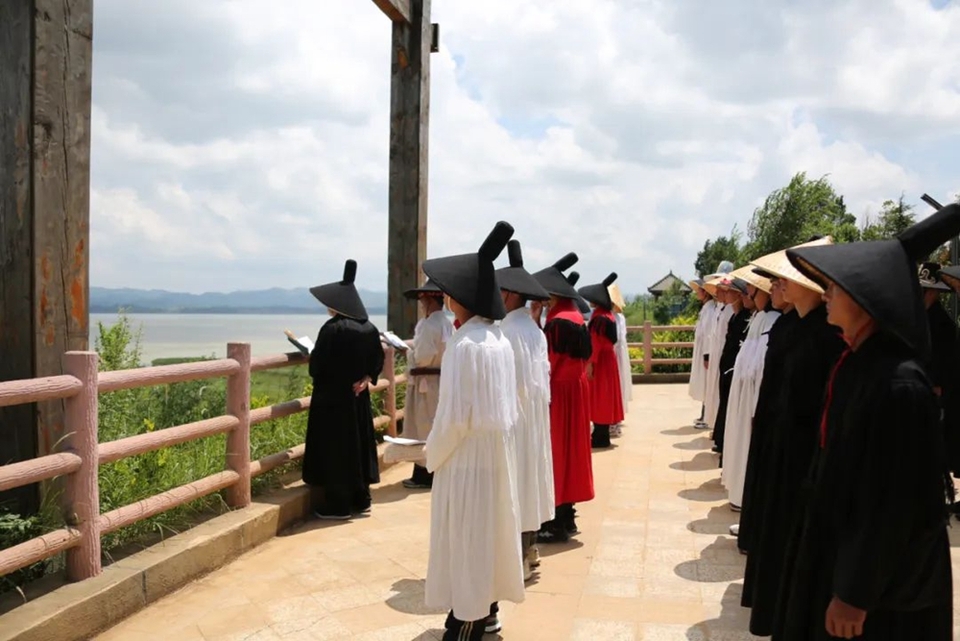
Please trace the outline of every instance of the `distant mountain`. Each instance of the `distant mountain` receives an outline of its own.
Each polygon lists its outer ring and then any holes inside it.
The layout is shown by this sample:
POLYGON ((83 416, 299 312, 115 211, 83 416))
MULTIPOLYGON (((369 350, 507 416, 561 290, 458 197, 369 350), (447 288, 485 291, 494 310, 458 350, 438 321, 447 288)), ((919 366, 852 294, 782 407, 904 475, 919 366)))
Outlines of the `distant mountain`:
MULTIPOLYGON (((149 313, 216 313, 239 314, 281 314, 316 313, 319 304, 310 294, 307 288, 286 289, 274 288, 263 290, 237 291, 225 293, 215 292, 193 294, 160 290, 145 290, 126 288, 112 288, 90 287, 90 313, 115 313, 122 308, 130 312, 149 313)), ((386 314, 387 294, 383 292, 373 292, 360 289, 359 293, 371 315, 386 314)))

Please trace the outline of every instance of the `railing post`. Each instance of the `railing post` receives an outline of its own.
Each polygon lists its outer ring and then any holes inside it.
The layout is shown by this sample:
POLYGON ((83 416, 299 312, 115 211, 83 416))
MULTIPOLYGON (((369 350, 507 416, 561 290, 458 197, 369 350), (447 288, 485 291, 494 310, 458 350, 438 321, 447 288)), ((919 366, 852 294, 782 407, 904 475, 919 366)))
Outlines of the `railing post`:
POLYGON ((644 374, 648 375, 652 373, 652 362, 653 358, 652 339, 652 325, 650 321, 644 321, 643 330, 643 343, 644 355, 643 362, 644 374))
POLYGON ((250 390, 251 368, 251 347, 249 343, 229 343, 227 347, 227 358, 237 361, 240 366, 239 371, 227 379, 226 413, 238 419, 238 426, 227 434, 226 459, 227 468, 237 473, 240 477, 238 482, 226 489, 226 503, 233 508, 247 507, 251 501, 250 444, 250 390))
POLYGON ((389 384, 385 394, 385 411, 390 418, 390 422, 388 426, 388 434, 392 437, 396 437, 398 428, 397 411, 396 375, 395 358, 395 349, 389 346, 385 348, 385 377, 389 384))
POLYGON ((98 371, 99 357, 96 352, 84 351, 72 351, 64 354, 62 360, 64 373, 75 377, 82 382, 84 388, 75 396, 65 399, 65 448, 81 457, 81 467, 66 479, 64 497, 67 525, 77 529, 81 536, 79 545, 66 551, 66 570, 68 581, 78 581, 99 575, 102 570, 99 519, 100 513, 98 475, 99 466, 98 447, 98 371))

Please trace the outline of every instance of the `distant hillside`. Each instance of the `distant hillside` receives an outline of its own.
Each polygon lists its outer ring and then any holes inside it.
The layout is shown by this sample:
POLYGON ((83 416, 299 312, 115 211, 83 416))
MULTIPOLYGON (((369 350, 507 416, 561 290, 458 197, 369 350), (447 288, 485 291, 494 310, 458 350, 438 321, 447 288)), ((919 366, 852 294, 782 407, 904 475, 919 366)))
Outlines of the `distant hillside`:
MULTIPOLYGON (((143 290, 127 288, 110 288, 90 287, 90 313, 115 313, 122 308, 132 313, 171 313, 280 314, 315 313, 319 305, 306 288, 287 289, 279 288, 222 293, 216 292, 194 294, 156 290, 143 290)), ((370 314, 376 315, 386 313, 387 293, 360 290, 360 294, 370 314)))

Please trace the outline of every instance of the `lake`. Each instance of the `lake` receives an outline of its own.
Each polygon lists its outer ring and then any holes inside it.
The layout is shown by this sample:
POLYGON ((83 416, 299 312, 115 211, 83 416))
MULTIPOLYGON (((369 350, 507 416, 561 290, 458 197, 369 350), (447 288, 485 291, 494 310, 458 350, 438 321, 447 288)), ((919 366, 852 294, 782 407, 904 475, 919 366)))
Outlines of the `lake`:
MULTIPOLYGON (((141 329, 142 360, 146 363, 158 358, 205 356, 225 357, 227 342, 250 342, 253 356, 261 356, 289 352, 295 349, 286 338, 283 331, 288 329, 298 336, 308 336, 315 339, 320 327, 329 317, 321 310, 316 314, 270 315, 218 314, 127 314, 133 330, 141 329)), ((90 348, 94 348, 99 329, 98 322, 110 326, 118 321, 117 314, 90 314, 90 348)), ((386 316, 377 315, 369 319, 382 331, 386 326, 386 316)))

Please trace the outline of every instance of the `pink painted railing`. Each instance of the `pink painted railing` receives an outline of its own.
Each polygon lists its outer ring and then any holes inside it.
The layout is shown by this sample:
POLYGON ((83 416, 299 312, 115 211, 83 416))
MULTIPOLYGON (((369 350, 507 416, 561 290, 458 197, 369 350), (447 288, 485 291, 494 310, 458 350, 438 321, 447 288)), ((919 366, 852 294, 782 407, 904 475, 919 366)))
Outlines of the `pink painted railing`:
MULTIPOLYGON (((99 356, 94 352, 67 352, 63 358, 65 375, 0 383, 0 407, 65 398, 65 436, 57 453, 0 467, 0 492, 61 476, 65 477, 66 527, 0 551, 0 577, 65 551, 67 580, 77 581, 101 574, 101 536, 222 489, 231 508, 243 508, 251 503, 251 479, 304 456, 304 444, 252 461, 250 457, 250 432, 254 425, 308 410, 311 398, 304 397, 262 408, 250 410, 250 380, 253 372, 308 363, 308 358, 298 353, 252 358, 249 343, 229 343, 225 359, 99 373, 99 356), (98 442, 98 401, 100 393, 216 377, 228 377, 225 415, 104 443, 98 442), (224 432, 227 436, 225 470, 103 514, 99 510, 98 470, 100 465, 224 432)), ((384 377, 371 387, 371 392, 385 392, 385 414, 374 419, 375 425, 395 437, 403 411, 396 408, 396 386, 406 384, 406 375, 396 375, 394 348, 385 347, 384 377)))

